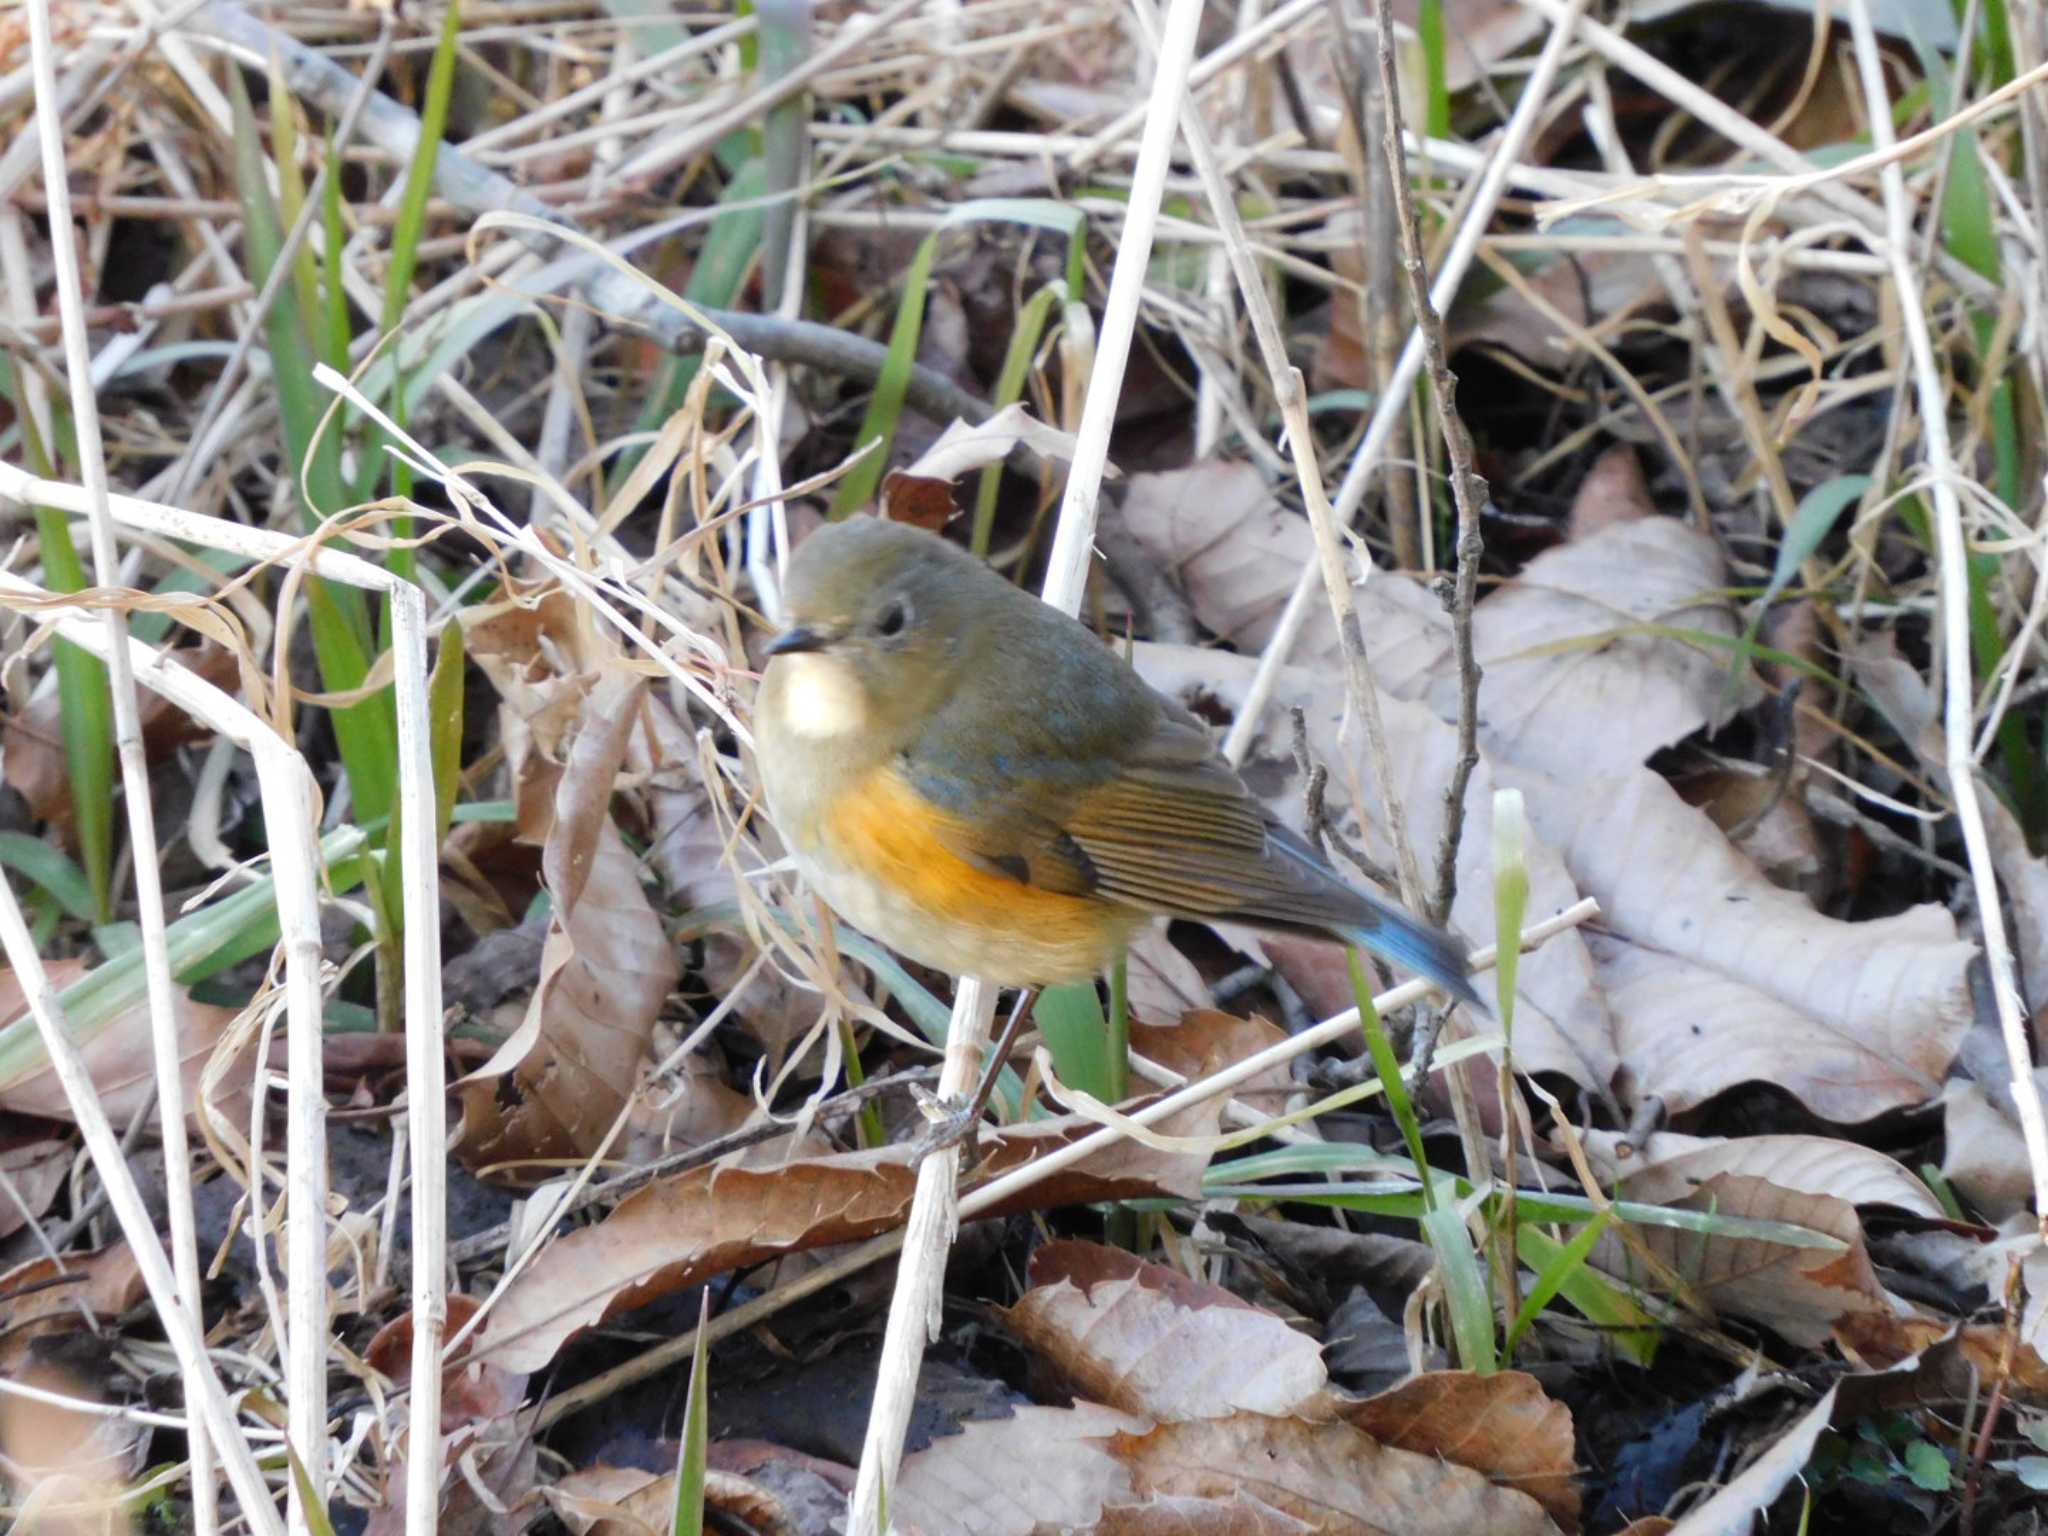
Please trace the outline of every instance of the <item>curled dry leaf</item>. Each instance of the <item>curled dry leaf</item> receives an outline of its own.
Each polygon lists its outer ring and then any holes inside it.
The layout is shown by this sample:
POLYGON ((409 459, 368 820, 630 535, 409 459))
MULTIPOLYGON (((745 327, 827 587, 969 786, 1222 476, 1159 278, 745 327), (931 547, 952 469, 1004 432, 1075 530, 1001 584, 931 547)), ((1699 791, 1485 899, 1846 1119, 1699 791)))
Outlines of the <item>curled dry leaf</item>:
MULTIPOLYGON (((72 789, 63 736, 61 695, 53 690, 34 699, 21 713, 7 720, 0 740, 0 777, 26 801, 33 817, 68 830, 73 816, 72 789)), ((185 743, 210 739, 211 729, 156 691, 146 688, 138 692, 138 718, 147 760, 154 765, 185 743)), ((175 664, 226 690, 235 691, 240 673, 235 654, 229 648, 211 640, 170 652, 175 664)))
MULTIPOLYGON (((1259 469, 1245 463, 1210 459, 1171 471, 1133 475, 1117 516, 1141 549, 1170 572, 1204 627, 1242 649, 1255 652, 1270 638, 1302 568, 1316 557, 1308 520, 1282 503, 1259 469)), ((1336 655, 1336 633, 1326 605, 1316 605, 1292 653, 1300 664, 1336 655)))
MULTIPOLYGON (((1673 632, 1695 631, 1710 637, 1734 637, 1735 618, 1719 595, 1727 576, 1714 541, 1675 519, 1649 517, 1612 523, 1530 560, 1518 578, 1474 606, 1473 653, 1483 670, 1479 740, 1491 760, 1568 778, 1638 766, 1659 750, 1718 720, 1726 666, 1725 653, 1709 643, 1688 642, 1673 632)), ((1435 674, 1428 700, 1441 718, 1456 719, 1458 684, 1453 670, 1435 674)))
POLYGON ((1833 1337, 1848 1359, 1860 1365, 1866 1373, 1845 1378, 1839 1384, 1839 1422, 1848 1423, 1881 1412, 1907 1412, 1972 1400, 1984 1390, 1984 1383, 1998 1381, 2007 1399, 2036 1408, 2048 1406, 2048 1366, 2028 1339, 2010 1340, 2004 1323, 1949 1325, 1941 1321, 1862 1312, 1841 1319, 1833 1337))
MULTIPOLYGON (((2009 1083, 1954 1078, 1943 1086, 1943 1176, 1973 1208, 1995 1222, 2027 1211, 2033 1195, 2032 1173, 2022 1132, 2013 1107, 2009 1083)), ((2036 1090, 2048 1096, 2048 1070, 2036 1069, 2036 1090)))
MULTIPOLYGON (((41 1500, 89 1508, 45 1523, 51 1531, 119 1533, 126 1529, 126 1487, 143 1463, 152 1435, 149 1426, 115 1416, 73 1411, 10 1393, 0 1393, 0 1485, 11 1486, 21 1528, 43 1528, 26 1512, 41 1500)), ((107 1401, 108 1382, 120 1378, 113 1370, 99 1381, 57 1355, 45 1356, 35 1348, 37 1341, 84 1333, 95 1319, 111 1324, 147 1296, 139 1266, 125 1243, 95 1251, 35 1260, 0 1274, 0 1379, 91 1402, 107 1401)))
POLYGON ((1223 1289, 1102 1245, 1064 1240, 1042 1247, 1032 1258, 1032 1287, 1004 1316, 1009 1326, 1083 1398, 1164 1423, 1255 1414, 1347 1423, 1386 1445, 1457 1464, 1534 1497, 1566 1530, 1576 1527, 1578 1500, 1570 1480, 1574 1464, 1571 1414, 1524 1373, 1431 1372, 1367 1400, 1343 1400, 1329 1390, 1317 1341, 1223 1289))
MULTIPOLYGON (((901 1225, 917 1182, 912 1147, 898 1145, 874 1151, 792 1161, 772 1170, 713 1165, 659 1181, 626 1197, 604 1221, 558 1239, 507 1288, 485 1326, 479 1350, 510 1369, 537 1371, 579 1330, 711 1276, 829 1244, 865 1239, 901 1225)), ((1034 1185, 998 1212, 1157 1196, 1196 1197, 1206 1158, 1121 1144, 1034 1185)), ((983 1177, 1004 1173, 1095 1129, 1089 1122, 1060 1118, 983 1139, 983 1177)), ((1213 1135, 1217 1113, 1214 1103, 1165 1123, 1169 1135, 1213 1135)))
MULTIPOLYGON (((1165 1026, 1132 1022, 1131 1051, 1170 1069, 1191 1081, 1201 1079, 1283 1041, 1286 1032, 1259 1018, 1247 1018, 1212 1009, 1200 1009, 1183 1015, 1177 1025, 1165 1026)), ((1250 1079, 1233 1090, 1232 1098, 1270 1113, 1279 1114, 1293 1086, 1288 1066, 1282 1063, 1250 1079)))
POLYGON ((522 1024, 486 1066, 459 1085, 464 1110, 461 1155, 470 1167, 525 1178, 548 1176, 560 1161, 587 1158, 602 1144, 634 1092, 656 1017, 680 974, 674 949, 639 884, 639 865, 609 819, 609 799, 641 689, 638 681, 613 675, 599 685, 557 785, 543 864, 553 905, 538 984, 522 1024))
POLYGON ((891 1514, 907 1531, 952 1532, 960 1536, 1030 1536, 1046 1530, 1089 1531, 1108 1505, 1129 1501, 1135 1489, 1129 1469, 1109 1451, 1110 1438, 1122 1431, 1142 1432, 1146 1421, 1090 1402, 1064 1409, 1025 1405, 1008 1419, 977 1421, 905 1458, 891 1500, 891 1514))
POLYGON ((30 1261, 0 1274, 0 1376, 11 1375, 21 1368, 31 1342, 38 1337, 77 1331, 89 1316, 111 1322, 142 1301, 147 1293, 138 1263, 124 1242, 102 1249, 30 1261))
MULTIPOLYGON (((706 1510, 728 1517, 722 1524, 750 1531, 792 1533, 838 1529, 843 1522, 848 1489, 832 1486, 814 1469, 824 1464, 759 1442, 712 1444, 703 1492, 706 1510), (736 1458, 732 1453, 752 1446, 758 1453, 736 1458), (738 1458, 749 1463, 744 1472, 730 1465, 738 1458)), ((676 1485, 674 1473, 655 1473, 631 1467, 598 1466, 571 1473, 542 1492, 573 1536, 667 1536, 675 1529, 676 1485)))
POLYGON ((1196 965, 1168 940, 1165 926, 1155 924, 1140 933, 1126 952, 1128 1005, 1132 1017, 1159 1024, 1173 1024, 1191 1011, 1213 1009, 1214 997, 1196 965))
POLYGON ((1155 1426, 1092 1403, 1068 1409, 1023 1408, 1012 1419, 978 1422, 906 1459, 891 1508, 906 1529, 958 1532, 966 1536, 1019 1536, 1050 1529, 1078 1532, 1222 1532, 1401 1533, 1509 1536, 1558 1530, 1530 1497, 1493 1486, 1470 1469, 1381 1444, 1348 1424, 1248 1415, 1155 1426))
POLYGON ((1401 1532, 1416 1536, 1463 1536, 1482 1531, 1497 1536, 1556 1532, 1557 1527, 1528 1495, 1496 1487, 1470 1468, 1383 1444, 1348 1424, 1240 1414, 1227 1418, 1162 1425, 1141 1434, 1128 1432, 1112 1437, 1112 1452, 1129 1466, 1137 1497, 1195 1499, 1208 1503, 1247 1499, 1302 1521, 1316 1532, 1401 1532))
POLYGON ((0 1239, 7 1238, 48 1209, 65 1182, 72 1159, 72 1150, 65 1142, 41 1136, 0 1150, 0 1172, 9 1187, 5 1198, 0 1198, 0 1239))
POLYGON ((1585 892, 1600 901, 1609 933, 1587 940, 1616 1023, 1635 1099, 1658 1094, 1677 1112, 1746 1080, 1776 1082, 1824 1118, 1850 1123, 1933 1098, 1971 1016, 1966 973, 1975 949, 1957 936, 1952 915, 1933 904, 1881 919, 1851 924, 1816 913, 1804 899, 1771 885, 1703 815, 1653 773, 1639 771, 1614 778, 1566 783, 1529 774, 1505 775, 1524 792, 1532 829, 1564 857, 1585 892))
MULTIPOLYGON (((1969 1016, 1965 970, 1973 950, 1933 906, 1869 923, 1839 923, 1772 885, 1706 817, 1683 803, 1643 760, 1715 719, 1723 688, 1722 652, 1670 632, 1734 633, 1733 619, 1716 595, 1726 578, 1714 544, 1674 519, 1635 516, 1609 521, 1531 562, 1519 580, 1476 606, 1474 644, 1483 663, 1480 764, 1468 799, 1453 925, 1472 941, 1491 937, 1489 808, 1495 784, 1522 789, 1530 812, 1531 916, 1557 910, 1583 893, 1601 901, 1605 937, 1558 939, 1524 962, 1516 1053, 1528 1070, 1560 1072, 1587 1087, 1615 1082, 1624 1103, 1658 1093, 1677 1111, 1749 1079, 1779 1083, 1824 1117, 1856 1122, 1935 1094, 1969 1016)), ((1414 845, 1426 860, 1438 836, 1440 791, 1452 771, 1455 688, 1446 621, 1411 584, 1376 578, 1358 594, 1381 688, 1426 703, 1432 714, 1386 708, 1389 748, 1414 845)), ((1331 769, 1330 805, 1341 809, 1364 769, 1362 741, 1340 734, 1342 697, 1307 669, 1283 669, 1268 718, 1303 707, 1313 753, 1331 769)), ((1240 704, 1250 662, 1211 651, 1142 647, 1139 667, 1155 685, 1184 698, 1240 704)), ((1275 953, 1305 996, 1332 1003, 1349 993, 1339 952, 1289 944, 1275 953)), ((1274 810, 1293 820, 1299 793, 1285 739, 1272 736, 1254 770, 1274 810)), ((1212 628, 1235 623, 1237 615, 1190 576, 1197 613, 1212 628)))

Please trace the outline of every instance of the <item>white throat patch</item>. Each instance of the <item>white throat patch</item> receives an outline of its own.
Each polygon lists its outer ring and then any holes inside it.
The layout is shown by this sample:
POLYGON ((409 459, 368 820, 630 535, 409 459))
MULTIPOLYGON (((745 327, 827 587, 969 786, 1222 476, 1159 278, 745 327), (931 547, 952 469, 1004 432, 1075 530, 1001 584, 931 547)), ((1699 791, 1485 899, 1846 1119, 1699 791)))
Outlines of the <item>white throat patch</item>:
POLYGON ((780 665, 787 671, 781 695, 783 722, 796 735, 816 739, 839 737, 864 726, 868 716, 868 704, 864 688, 850 666, 841 658, 819 653, 797 653, 780 658, 780 665))

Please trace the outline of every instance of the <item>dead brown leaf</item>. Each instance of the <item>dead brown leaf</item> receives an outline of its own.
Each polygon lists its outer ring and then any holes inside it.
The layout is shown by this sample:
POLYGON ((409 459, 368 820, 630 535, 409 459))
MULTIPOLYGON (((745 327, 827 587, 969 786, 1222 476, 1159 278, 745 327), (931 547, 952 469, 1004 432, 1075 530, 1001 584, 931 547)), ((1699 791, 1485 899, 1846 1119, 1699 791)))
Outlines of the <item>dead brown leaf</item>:
POLYGON ((65 1183, 73 1151, 64 1141, 39 1137, 0 1150, 0 1175, 4 1175, 9 1189, 0 1199, 0 1239, 5 1239, 47 1210, 65 1183))
POLYGON ((1925 1184, 1904 1165, 1877 1150, 1835 1138, 1810 1135, 1764 1135, 1735 1139, 1701 1138, 1660 1131, 1636 1143, 1615 1132, 1589 1130, 1579 1137, 1591 1164, 1615 1193, 1658 1203, 1723 1173, 1756 1176, 1784 1189, 1833 1196, 1854 1207, 1883 1206, 1938 1222, 1946 1217, 1942 1206, 1925 1184))
MULTIPOLYGON (((21 714, 8 719, 0 736, 0 777, 25 799, 33 816, 61 828, 68 839, 73 816, 72 793, 63 737, 61 695, 53 690, 33 700, 21 714)), ((138 718, 148 762, 161 762, 184 743, 209 739, 212 731, 158 692, 145 688, 138 693, 138 718)), ((232 693, 236 688, 240 674, 235 656, 228 648, 210 640, 172 652, 175 664, 232 693)))
MULTIPOLYGON (((574 1332, 719 1273, 827 1245, 868 1238, 902 1223, 915 1187, 914 1148, 896 1144, 880 1150, 792 1161, 771 1169, 713 1165, 659 1181, 626 1197, 605 1220, 560 1238, 509 1286, 486 1324, 480 1350, 510 1369, 537 1371, 574 1332)), ((1167 1195, 1194 1198, 1206 1158, 1122 1144, 1045 1180, 993 1215, 1015 1210, 1167 1195)), ((980 1177, 992 1178, 1094 1129, 1089 1122, 1059 1118, 984 1138, 980 1177)), ((1168 1123, 1171 1135, 1212 1135, 1218 1113, 1214 1105, 1168 1123)))
MULTIPOLYGON (((517 1417, 528 1379, 496 1362, 475 1359, 468 1343, 442 1365, 441 1504, 435 1518, 436 1530, 455 1536, 511 1536, 531 1522, 525 1506, 533 1493, 536 1452, 529 1422, 517 1417)), ((364 1353, 367 1364, 401 1387, 410 1381, 415 1320, 409 1312, 380 1329, 364 1353)), ((369 1514, 366 1536, 397 1536, 406 1529, 408 1443, 401 1438, 386 1459, 385 1502, 369 1514)), ((478 1311, 476 1299, 456 1293, 448 1298, 447 1336, 452 1338, 478 1311)))
MULTIPOLYGON (((1627 1187, 1630 1199, 1719 1215, 1788 1223, 1834 1237, 1846 1245, 1845 1251, 1795 1247, 1762 1239, 1644 1225, 1635 1232, 1648 1250, 1685 1280, 1699 1298, 1713 1309, 1766 1325, 1796 1345, 1818 1348, 1841 1318, 1859 1312, 1889 1312, 1893 1306, 1871 1263, 1855 1207, 1835 1196, 1786 1189, 1759 1177, 1722 1173, 1701 1181, 1663 1177, 1654 1170, 1627 1187)), ((1639 1278, 1635 1260, 1611 1233, 1594 1250, 1594 1262, 1615 1275, 1639 1278)))
MULTIPOLYGON (((106 1115, 122 1125, 155 1096, 155 1071, 148 1002, 142 998, 129 1011, 107 1022, 79 1051, 106 1115)), ((240 1016, 237 1010, 194 1001, 185 989, 173 987, 184 1103, 196 1107, 203 1072, 219 1044, 240 1016)), ((28 1075, 0 1085, 0 1110, 71 1123, 74 1114, 48 1061, 28 1075)), ((253 1076, 255 1041, 253 1035, 242 1049, 211 1104, 215 1112, 233 1119, 247 1119, 246 1089, 253 1076)), ((27 1020, 26 1001, 14 971, 0 969, 0 1027, 27 1020)), ((50 962, 45 967, 53 984, 61 989, 91 968, 79 959, 50 962)), ((156 1123, 156 1110, 152 1104, 149 1123, 156 1123)))
POLYGON ((609 799, 642 688, 638 680, 612 674, 592 693, 585 728, 571 742, 571 756, 558 781, 543 862, 553 906, 538 984, 521 1026, 485 1067, 459 1084, 464 1113, 460 1154, 470 1167, 521 1180, 537 1180, 592 1154, 602 1143, 633 1095, 656 1017, 681 973, 676 953, 640 886, 639 865, 610 821, 609 799))
POLYGON ((1459 1371, 1436 1371, 1421 1375, 1340 1411, 1343 1420, 1388 1446, 1434 1456, 1471 1469, 1537 1500, 1564 1532, 1577 1530, 1580 1500, 1571 1478, 1576 1464, 1572 1416, 1565 1406, 1550 1399, 1533 1376, 1511 1370, 1488 1375, 1459 1371))
POLYGON ((1223 1416, 1239 1411, 1326 1417, 1328 1409, 1317 1405, 1327 1381, 1318 1342, 1217 1286, 1194 1282, 1162 1265, 1145 1263, 1092 1244, 1054 1243, 1033 1256, 1033 1287, 1001 1316, 1024 1343, 1066 1380, 1077 1396, 1162 1421, 1223 1416))
POLYGON ((1309 1423, 1242 1413, 1231 1417, 1162 1425, 1143 1433, 1122 1432, 1111 1438, 1113 1453, 1130 1468, 1135 1496, 1224 1500, 1247 1497, 1301 1521, 1318 1533, 1402 1533, 1406 1536, 1548 1533, 1558 1530, 1532 1497, 1495 1486, 1467 1467, 1382 1444, 1347 1423, 1309 1423))

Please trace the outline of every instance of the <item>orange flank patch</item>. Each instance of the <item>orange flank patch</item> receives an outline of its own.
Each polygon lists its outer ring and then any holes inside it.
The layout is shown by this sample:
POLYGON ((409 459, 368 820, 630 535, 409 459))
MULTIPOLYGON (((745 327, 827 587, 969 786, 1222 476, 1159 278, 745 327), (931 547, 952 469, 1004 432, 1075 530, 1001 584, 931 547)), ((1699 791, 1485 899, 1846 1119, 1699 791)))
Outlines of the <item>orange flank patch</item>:
POLYGON ((884 768, 869 775, 858 787, 839 798, 826 818, 826 838, 836 862, 889 892, 895 905, 910 909, 953 945, 986 946, 985 965, 975 967, 976 974, 1004 974, 1025 950, 1072 976, 1092 974, 1106 967, 1145 918, 1119 905, 1033 886, 979 866, 954 851, 941 835, 950 818, 928 806, 898 775, 884 768))

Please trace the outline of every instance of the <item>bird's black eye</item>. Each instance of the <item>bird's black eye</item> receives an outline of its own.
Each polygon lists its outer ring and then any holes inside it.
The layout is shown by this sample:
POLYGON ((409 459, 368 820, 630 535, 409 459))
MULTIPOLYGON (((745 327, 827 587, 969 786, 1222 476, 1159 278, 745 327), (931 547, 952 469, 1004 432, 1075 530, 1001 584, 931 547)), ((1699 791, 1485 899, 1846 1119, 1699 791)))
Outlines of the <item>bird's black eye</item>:
POLYGON ((905 601, 898 599, 890 602, 880 611, 876 623, 876 633, 885 638, 892 638, 902 633, 907 626, 910 618, 909 606, 905 601))

